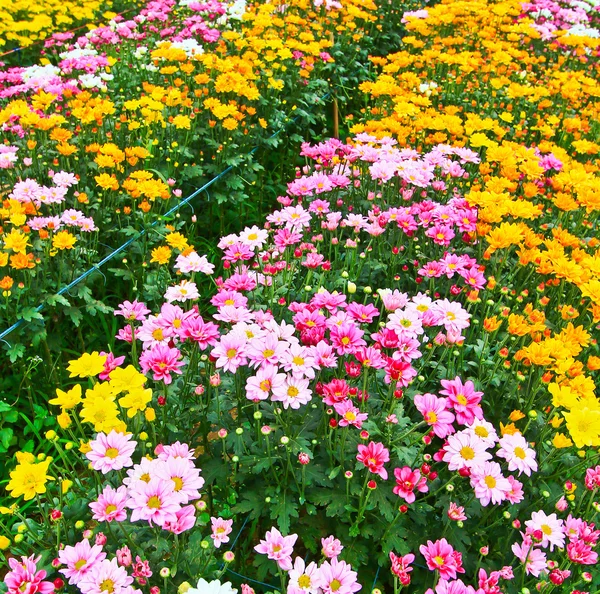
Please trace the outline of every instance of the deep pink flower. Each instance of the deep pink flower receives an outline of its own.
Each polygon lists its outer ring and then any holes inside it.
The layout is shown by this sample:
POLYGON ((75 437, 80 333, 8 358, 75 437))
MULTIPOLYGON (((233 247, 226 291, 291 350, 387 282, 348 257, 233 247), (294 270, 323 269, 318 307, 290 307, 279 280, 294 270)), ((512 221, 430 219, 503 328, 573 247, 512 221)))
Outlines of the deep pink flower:
POLYGON ((360 444, 356 447, 358 448, 357 460, 366 466, 369 471, 378 475, 385 480, 389 477, 387 471, 384 467, 384 463, 389 462, 389 450, 384 447, 383 443, 378 443, 371 441, 368 445, 360 444))
POLYGON ((147 374, 151 369, 154 381, 158 381, 162 380, 168 386, 172 381, 171 373, 182 374, 180 368, 186 364, 182 361, 180 361, 181 355, 180 351, 176 348, 170 348, 167 344, 159 343, 154 343, 150 349, 143 352, 139 360, 143 373, 147 374))
POLYGON ((441 383, 444 389, 439 392, 448 397, 448 405, 453 408, 456 415, 456 419, 459 424, 470 425, 477 419, 483 419, 483 412, 479 404, 484 393, 475 390, 473 382, 469 380, 463 385, 461 378, 457 376, 454 380, 442 380, 441 383))
POLYGON ((567 553, 570 560, 575 563, 585 565, 595 565, 598 560, 598 555, 592 548, 592 547, 581 540, 567 544, 567 553))
POLYGON ((414 398, 414 403, 416 407, 423 416, 425 421, 432 429, 437 436, 443 439, 455 431, 452 424, 455 418, 453 414, 447 410, 447 400, 444 398, 439 398, 432 394, 427 393, 423 395, 416 395, 414 398))
POLYGON ((4 581, 8 590, 8 594, 37 594, 35 593, 48 594, 54 591, 55 587, 53 582, 43 581, 47 574, 45 570, 37 570, 37 564, 41 558, 33 555, 29 557, 21 556, 21 563, 14 558, 8 558, 10 570, 5 576, 4 581))
POLYGON ((192 505, 188 505, 183 507, 175 512, 175 519, 166 520, 162 527, 162 528, 175 534, 179 534, 194 527, 196 519, 195 516, 195 507, 192 505))
POLYGON ((428 540, 426 545, 420 545, 420 552, 425 558, 428 568, 433 571, 438 570, 442 579, 456 579, 457 572, 464 573, 464 569, 462 568, 462 564, 457 563, 457 558, 454 553, 455 551, 445 538, 433 542, 428 540))
POLYGON ((585 481, 585 485, 587 489, 592 490, 600 488, 600 464, 594 468, 588 468, 586 471, 585 481))
POLYGON ((393 489, 393 492, 403 498, 409 504, 414 502, 416 497, 414 493, 415 489, 421 492, 427 492, 429 490, 426 477, 422 477, 419 469, 413 471, 410 467, 406 466, 402 468, 396 468, 394 471, 394 475, 396 479, 396 485, 393 489))

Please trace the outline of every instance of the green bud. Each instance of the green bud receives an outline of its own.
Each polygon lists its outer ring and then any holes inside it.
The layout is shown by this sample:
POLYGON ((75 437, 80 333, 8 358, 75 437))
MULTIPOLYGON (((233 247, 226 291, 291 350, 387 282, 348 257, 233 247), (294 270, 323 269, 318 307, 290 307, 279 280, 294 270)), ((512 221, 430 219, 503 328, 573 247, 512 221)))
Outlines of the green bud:
POLYGON ((242 435, 244 431, 242 427, 238 427, 237 429, 236 427, 235 433, 238 435, 242 435))

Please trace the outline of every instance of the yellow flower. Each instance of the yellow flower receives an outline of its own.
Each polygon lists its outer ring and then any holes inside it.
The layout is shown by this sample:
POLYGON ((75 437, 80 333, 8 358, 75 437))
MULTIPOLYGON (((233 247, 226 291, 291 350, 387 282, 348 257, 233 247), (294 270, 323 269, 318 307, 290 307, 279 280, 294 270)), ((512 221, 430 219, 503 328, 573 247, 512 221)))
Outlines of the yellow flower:
POLYGON ((104 370, 104 365, 106 361, 106 355, 101 355, 96 351, 89 354, 85 352, 79 359, 69 361, 69 365, 67 369, 70 373, 70 377, 79 377, 83 378, 87 377, 96 376, 104 370))
POLYGON ((147 405, 152 399, 152 391, 149 387, 148 389, 133 389, 126 395, 120 398, 118 402, 122 407, 127 409, 127 417, 132 418, 139 411, 144 411, 147 405))
POLYGON ((73 248, 77 240, 76 237, 67 231, 60 231, 53 236, 52 242, 53 248, 60 250, 68 249, 69 250, 73 248))
POLYGON ((568 437, 561 433, 557 433, 553 439, 553 444, 555 448, 560 449, 570 447, 574 444, 568 437))
POLYGON ((160 246, 151 251, 152 256, 150 262, 153 263, 155 262, 159 264, 164 264, 168 263, 171 255, 171 249, 167 246, 160 246))
POLYGON ((154 409, 150 407, 149 407, 144 410, 146 420, 149 422, 153 422, 156 418, 156 414, 154 409))
POLYGON ((61 490, 62 494, 66 494, 70 489, 74 482, 68 479, 63 479, 61 482, 61 490))
POLYGON ((93 425, 95 431, 102 431, 107 433, 122 426, 122 422, 118 417, 119 412, 115 402, 110 400, 105 400, 101 398, 87 398, 85 401, 80 413, 82 421, 93 425))
POLYGON ((111 373, 110 378, 110 385, 116 394, 117 393, 142 387, 146 381, 146 378, 143 374, 136 370, 134 366, 130 365, 125 368, 116 367, 111 373))
POLYGON ((1 535, 0 538, 0 550, 5 550, 9 547, 11 543, 10 539, 3 535, 1 535))
POLYGON ((506 425, 502 423, 500 423, 501 434, 502 436, 507 435, 513 435, 517 433, 521 433, 519 431, 514 424, 515 423, 510 423, 506 425))
POLYGON ((578 448, 582 448, 586 446, 594 447, 600 445, 600 410, 586 407, 580 407, 569 412, 562 412, 567 422, 567 427, 574 442, 578 448))
POLYGON ((68 413, 64 412, 63 412, 57 416, 57 421, 59 425, 62 429, 64 429, 68 428, 71 424, 71 418, 68 413))
POLYGON ((79 448, 79 451, 85 455, 86 454, 90 452, 92 448, 89 442, 82 442, 79 448))
POLYGON ((189 247, 188 240, 181 233, 177 232, 173 232, 166 235, 165 239, 168 244, 173 248, 183 251, 189 247))
POLYGON ((40 463, 31 463, 27 462, 19 464, 10 474, 10 480, 6 488, 14 499, 23 495, 25 500, 31 500, 38 494, 42 494, 46 492, 46 484, 48 480, 53 480, 47 473, 50 462, 50 458, 40 463))
POLYGON ((562 407, 570 410, 572 408, 577 406, 579 402, 579 399, 577 394, 573 392, 569 386, 561 386, 558 384, 553 382, 548 385, 548 389, 551 395, 553 396, 552 403, 554 407, 562 407))
POLYGON ((191 130, 191 121, 189 117, 184 115, 178 115, 173 118, 172 124, 178 129, 184 129, 191 130))
POLYGON ((62 411, 68 410, 74 407, 81 402, 82 392, 81 384, 78 384, 66 392, 59 389, 56 390, 57 396, 58 397, 48 401, 49 403, 61 407, 62 411))
POLYGON ((13 228, 10 233, 4 236, 3 240, 5 249, 12 249, 16 253, 26 253, 26 249, 29 244, 27 236, 18 230, 13 228))

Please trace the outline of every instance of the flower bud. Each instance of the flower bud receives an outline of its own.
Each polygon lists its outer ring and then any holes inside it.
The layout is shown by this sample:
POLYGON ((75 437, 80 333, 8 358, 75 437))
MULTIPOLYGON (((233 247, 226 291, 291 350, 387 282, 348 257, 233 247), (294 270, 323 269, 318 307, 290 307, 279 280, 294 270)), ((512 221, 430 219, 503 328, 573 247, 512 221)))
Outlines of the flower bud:
POLYGON ((170 577, 171 573, 170 569, 168 567, 164 567, 162 568, 161 568, 159 573, 162 578, 166 578, 170 577))

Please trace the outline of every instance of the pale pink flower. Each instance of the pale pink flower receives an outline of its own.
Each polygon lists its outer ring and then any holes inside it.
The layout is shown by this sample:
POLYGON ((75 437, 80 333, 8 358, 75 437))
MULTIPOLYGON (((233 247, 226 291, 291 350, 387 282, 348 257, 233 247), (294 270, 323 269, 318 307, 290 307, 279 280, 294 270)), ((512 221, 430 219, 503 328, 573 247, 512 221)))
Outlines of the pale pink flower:
POLYGON ((531 448, 524 437, 519 433, 507 434, 502 437, 499 442, 500 448, 496 453, 497 456, 506 459, 508 463, 508 470, 513 471, 518 470, 519 474, 524 473, 529 476, 538 469, 535 450, 531 448))
POLYGON ((535 577, 539 577, 540 573, 546 570, 547 566, 547 561, 545 553, 538 548, 534 548, 532 543, 523 542, 521 545, 514 543, 511 548, 511 549, 515 555, 525 566, 526 573, 535 577))
POLYGON ((462 468, 471 468, 475 466, 480 465, 484 462, 492 459, 492 455, 486 451, 486 444, 470 432, 466 430, 455 433, 448 437, 444 450, 443 461, 448 463, 448 469, 452 471, 460 470, 462 468))
POLYGON ((458 505, 454 502, 450 502, 449 507, 447 514, 450 519, 454 521, 462 521, 467 520, 467 516, 464 512, 464 507, 458 505))
POLYGON ((216 360, 215 364, 217 368, 221 368, 234 374, 238 367, 247 363, 246 352, 246 339, 237 333, 231 333, 222 336, 220 342, 216 344, 215 348, 212 350, 211 354, 216 360))
POLYGON ((106 553, 102 551, 102 547, 98 545, 90 545, 89 540, 84 538, 82 541, 77 543, 73 546, 68 545, 63 549, 58 551, 58 558, 61 564, 67 566, 59 570, 68 580, 70 584, 74 585, 78 584, 91 569, 96 564, 100 562, 106 558, 106 553))
POLYGON ((312 398, 312 393, 309 387, 309 379, 299 379, 293 376, 288 375, 283 383, 278 386, 273 386, 273 392, 271 400, 275 402, 282 402, 284 408, 299 409, 301 405, 307 404, 312 398))
POLYGON ((336 538, 332 535, 321 539, 322 550, 321 551, 324 557, 331 559, 337 557, 341 553, 344 548, 340 540, 336 538))
POLYGON ((183 505, 200 497, 199 489, 203 487, 205 481, 200 475, 200 470, 194 466, 193 462, 185 458, 178 458, 170 457, 165 460, 160 460, 156 466, 156 476, 165 481, 171 481, 173 484, 174 491, 180 498, 183 505))
POLYGON ((293 567, 288 574, 289 580, 287 594, 318 594, 320 583, 320 574, 316 563, 312 562, 307 565, 301 557, 296 557, 293 567))
POLYGON ((134 579, 128 575, 126 570, 118 565, 116 557, 110 560, 105 559, 95 564, 91 569, 78 584, 78 587, 83 594, 106 594, 108 584, 111 590, 116 594, 124 593, 122 592, 133 583, 134 579))
POLYGON ((112 470, 117 470, 134 465, 130 455, 134 452, 137 442, 132 440, 132 434, 124 435, 113 430, 107 435, 103 433, 98 433, 96 439, 90 442, 91 450, 85 454, 92 464, 92 468, 105 474, 112 470))
POLYGON ((126 486, 121 486, 117 489, 113 489, 110 485, 107 485, 99 496, 97 501, 89 503, 89 507, 94 511, 93 520, 112 522, 113 520, 119 522, 125 520, 127 516, 127 512, 125 510, 128 497, 126 486))
POLYGON ((173 482, 163 480, 156 478, 152 478, 149 483, 139 482, 136 484, 135 489, 130 489, 130 498, 127 506, 133 510, 130 519, 132 523, 140 519, 162 526, 167 522, 174 523, 177 519, 175 514, 180 509, 181 497, 175 492, 173 482))
POLYGON ((166 301, 170 303, 174 301, 183 302, 199 299, 200 296, 196 284, 190 281, 182 280, 179 284, 168 288, 166 291, 164 296, 166 301))
POLYGON ((506 492, 506 499, 512 504, 516 504, 520 502, 524 499, 524 495, 523 486, 521 482, 516 479, 511 475, 508 475, 507 478, 511 486, 510 490, 506 492))
POLYGON ((439 398, 432 394, 427 393, 423 395, 416 395, 414 398, 414 403, 417 409, 423 416, 425 421, 431 428, 437 436, 443 439, 455 431, 452 425, 455 416, 447 410, 447 402, 445 398, 439 398))
POLYGON ((285 571, 289 571, 292 567, 292 559, 293 547, 298 537, 297 533, 284 537, 274 526, 271 530, 266 532, 265 540, 261 540, 260 544, 254 547, 254 550, 261 554, 266 554, 269 559, 276 561, 279 567, 285 571))
POLYGON ((211 524, 212 534, 209 536, 212 538, 215 548, 220 548, 221 544, 229 542, 229 535, 232 531, 233 519, 225 520, 219 517, 217 518, 211 517, 211 524))
POLYGON ((542 534, 542 540, 540 544, 543 548, 550 547, 551 552, 555 546, 563 549, 565 541, 564 523, 562 519, 559 519, 555 513, 548 515, 542 510, 532 512, 531 519, 526 521, 525 525, 532 531, 540 530, 542 534))
POLYGON ((163 529, 176 534, 180 534, 185 531, 190 530, 195 524, 196 519, 195 516, 195 507, 192 505, 187 505, 176 511, 174 519, 166 520, 162 527, 163 529))
POLYGON ((272 394, 274 389, 279 389, 283 387, 287 378, 286 374, 277 373, 277 368, 273 365, 265 365, 257 370, 256 375, 248 377, 246 381, 246 398, 253 401, 266 400, 272 394))
POLYGON ((511 484, 502 474, 501 468, 499 463, 487 461, 482 465, 477 466, 472 469, 470 481, 476 496, 484 507, 488 505, 490 501, 494 504, 498 504, 506 499, 506 495, 511 489, 511 484))
POLYGON ((362 585, 357 582, 357 573, 353 571, 350 565, 343 561, 338 561, 338 558, 333 558, 329 561, 324 561, 319 568, 319 574, 321 581, 320 587, 324 594, 353 594, 361 589, 362 585))

